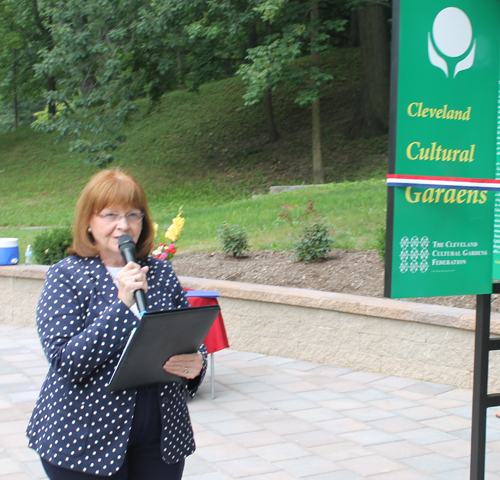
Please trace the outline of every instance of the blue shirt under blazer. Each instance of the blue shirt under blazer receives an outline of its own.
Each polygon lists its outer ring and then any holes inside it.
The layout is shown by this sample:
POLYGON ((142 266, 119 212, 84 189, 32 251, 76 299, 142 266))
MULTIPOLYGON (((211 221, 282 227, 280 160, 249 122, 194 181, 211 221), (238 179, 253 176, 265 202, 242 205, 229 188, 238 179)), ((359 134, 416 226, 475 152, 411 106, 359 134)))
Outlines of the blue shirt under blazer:
MULTIPOLYGON (((113 475, 123 464, 134 413, 136 389, 108 393, 106 388, 122 352, 121 341, 126 339, 139 320, 116 295, 118 291, 111 276, 100 259, 71 256, 49 268, 37 311, 37 325, 43 348, 49 361, 50 367, 28 426, 29 446, 35 449, 43 459, 54 465, 101 476, 113 475)), ((166 463, 176 463, 195 451, 192 429, 186 404, 186 388, 179 381, 158 385, 158 393, 161 400, 162 432, 162 457, 166 463)), ((141 266, 148 265, 148 312, 190 307, 178 280, 169 264, 153 258, 138 262, 141 266)), ((206 371, 206 351, 203 346, 200 352, 204 357, 202 375, 188 384, 187 393, 193 396, 206 371)))

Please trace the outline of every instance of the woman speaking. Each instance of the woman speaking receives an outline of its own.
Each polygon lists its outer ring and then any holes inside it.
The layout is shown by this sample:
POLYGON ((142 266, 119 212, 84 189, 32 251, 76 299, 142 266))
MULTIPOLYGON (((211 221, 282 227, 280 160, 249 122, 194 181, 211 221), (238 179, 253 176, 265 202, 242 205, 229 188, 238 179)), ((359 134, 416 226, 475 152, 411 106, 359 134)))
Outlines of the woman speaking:
POLYGON ((50 366, 27 430, 30 446, 38 452, 47 475, 52 480, 84 480, 103 476, 118 480, 179 480, 182 476, 185 458, 196 450, 185 397, 194 395, 203 378, 206 368, 206 351, 203 346, 198 353, 174 356, 165 363, 164 370, 187 379, 186 384, 175 382, 153 385, 109 393, 106 388, 123 350, 123 343, 138 323, 140 315, 135 303, 134 292, 141 288, 146 294, 149 312, 189 307, 182 289, 169 264, 148 256, 155 236, 144 190, 132 176, 118 169, 99 171, 84 188, 75 209, 72 255, 49 268, 37 311, 37 326, 42 345, 50 366), (130 235, 136 245, 138 261, 125 264, 118 247, 118 238, 124 234, 130 235))

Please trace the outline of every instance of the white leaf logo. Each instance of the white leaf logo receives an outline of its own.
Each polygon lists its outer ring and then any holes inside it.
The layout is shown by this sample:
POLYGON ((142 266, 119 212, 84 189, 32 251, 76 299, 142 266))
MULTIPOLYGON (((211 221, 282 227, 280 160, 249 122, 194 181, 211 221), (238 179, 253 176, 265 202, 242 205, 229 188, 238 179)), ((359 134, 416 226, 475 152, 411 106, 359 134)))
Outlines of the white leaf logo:
POLYGON ((453 79, 461 71, 469 69, 473 66, 475 58, 476 44, 476 40, 473 41, 473 32, 472 25, 467 15, 460 9, 456 7, 448 7, 439 12, 434 21, 432 29, 432 34, 428 32, 428 51, 430 63, 443 71, 448 78, 450 74, 450 70, 453 71, 453 79))

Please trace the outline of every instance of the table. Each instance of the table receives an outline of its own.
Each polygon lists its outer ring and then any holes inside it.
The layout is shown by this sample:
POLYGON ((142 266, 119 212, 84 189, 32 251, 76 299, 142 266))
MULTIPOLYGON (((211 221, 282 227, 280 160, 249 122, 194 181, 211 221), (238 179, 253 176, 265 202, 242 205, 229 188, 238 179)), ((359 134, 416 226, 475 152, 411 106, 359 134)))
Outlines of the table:
MULTIPOLYGON (((210 330, 205 338, 204 343, 210 356, 211 388, 211 392, 212 398, 215 398, 214 383, 214 360, 213 353, 229 347, 229 344, 221 312, 214 322, 210 330)), ((211 305, 218 305, 217 297, 219 296, 219 292, 213 291, 203 291, 184 288, 188 301, 192 307, 197 307, 211 305)))

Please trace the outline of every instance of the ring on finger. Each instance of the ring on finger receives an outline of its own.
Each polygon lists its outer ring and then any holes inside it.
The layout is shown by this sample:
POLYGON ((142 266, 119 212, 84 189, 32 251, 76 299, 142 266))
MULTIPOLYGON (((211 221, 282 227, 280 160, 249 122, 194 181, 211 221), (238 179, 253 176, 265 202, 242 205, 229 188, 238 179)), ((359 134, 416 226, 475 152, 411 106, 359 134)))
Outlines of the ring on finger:
POLYGON ((186 366, 184 369, 184 373, 187 374, 188 373, 188 369, 186 366))
POLYGON ((134 278, 134 282, 138 282, 138 279, 136 275, 134 278))

